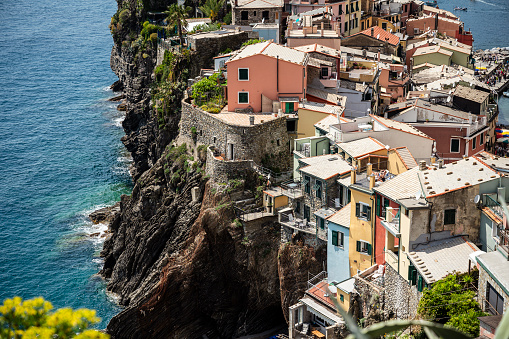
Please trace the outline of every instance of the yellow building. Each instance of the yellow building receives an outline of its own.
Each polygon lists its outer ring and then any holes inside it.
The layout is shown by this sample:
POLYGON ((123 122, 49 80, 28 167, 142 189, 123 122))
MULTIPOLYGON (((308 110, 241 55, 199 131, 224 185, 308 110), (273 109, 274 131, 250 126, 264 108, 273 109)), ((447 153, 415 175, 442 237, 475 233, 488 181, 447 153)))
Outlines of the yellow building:
POLYGON ((299 104, 298 114, 297 131, 297 138, 303 138, 315 136, 315 129, 314 125, 325 118, 329 117, 332 113, 335 116, 342 116, 344 112, 344 106, 338 106, 321 103, 307 101, 299 104))
POLYGON ((263 202, 264 212, 274 214, 276 214, 277 210, 282 207, 288 206, 288 197, 284 195, 282 189, 279 187, 274 187, 263 191, 263 202))
POLYGON ((366 17, 361 18, 360 23, 361 27, 360 30, 363 31, 367 29, 372 27, 373 25, 373 18, 370 14, 369 16, 364 16, 366 17))

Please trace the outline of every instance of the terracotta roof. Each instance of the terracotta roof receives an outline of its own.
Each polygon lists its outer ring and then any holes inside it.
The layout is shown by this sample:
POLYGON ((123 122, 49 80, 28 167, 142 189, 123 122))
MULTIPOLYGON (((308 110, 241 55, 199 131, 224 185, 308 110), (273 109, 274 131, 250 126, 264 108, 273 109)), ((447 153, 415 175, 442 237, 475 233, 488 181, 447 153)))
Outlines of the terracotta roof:
POLYGON ((395 151, 398 155, 407 169, 411 169, 418 166, 418 165, 415 159, 410 152, 407 147, 399 147, 401 148, 396 148, 395 151))
POLYGON ((237 6, 233 6, 235 7, 244 8, 262 8, 279 7, 283 7, 285 3, 281 0, 238 0, 237 2, 237 6))
POLYGON ((449 56, 452 56, 453 52, 450 51, 445 49, 440 46, 429 46, 425 47, 421 47, 417 49, 413 55, 413 57, 430 54, 434 53, 438 53, 449 56))
POLYGON ((341 226, 348 228, 350 227, 351 213, 351 203, 349 203, 337 212, 327 218, 328 221, 341 226))
POLYGON ((403 199, 411 198, 415 197, 417 193, 421 191, 421 187, 418 176, 418 166, 412 169, 398 175, 390 180, 385 182, 378 186, 373 189, 388 198, 394 201, 399 201, 403 199))
POLYGON ((426 197, 431 197, 440 195, 467 187, 471 187, 483 183, 498 179, 499 175, 492 169, 483 163, 472 157, 446 164, 442 168, 430 167, 423 171, 417 171, 426 197))
POLYGON ((293 63, 300 65, 307 65, 309 57, 306 53, 299 51, 295 50, 291 48, 279 45, 270 41, 246 46, 243 48, 235 52, 233 56, 226 62, 229 63, 241 59, 249 57, 256 55, 263 55, 275 58, 277 57, 281 60, 293 63))
POLYGON ((323 103, 319 103, 307 101, 308 102, 303 102, 299 103, 299 109, 303 109, 313 111, 331 114, 338 114, 342 115, 345 108, 341 106, 327 104, 323 103))
POLYGON ((455 272, 462 273, 468 272, 469 264, 469 255, 479 250, 475 245, 462 237, 455 237, 455 238, 433 241, 424 244, 420 244, 411 252, 409 252, 409 258, 424 279, 429 284, 435 282, 455 272))
POLYGON ((338 143, 338 147, 340 148, 350 156, 356 158, 385 149, 385 147, 382 143, 375 139, 371 137, 366 137, 368 138, 364 138, 348 142, 338 143))
POLYGON ((400 39, 396 36, 390 33, 378 26, 374 26, 358 33, 354 34, 349 37, 345 38, 346 39, 361 34, 371 37, 384 42, 388 39, 388 43, 395 46, 399 44, 400 39), (372 35, 372 31, 373 29, 373 33, 372 35))
POLYGON ((329 103, 334 104, 339 104, 343 102, 344 97, 337 94, 332 93, 325 90, 309 86, 308 85, 307 94, 307 95, 315 97, 324 100, 329 103))
POLYGON ((474 102, 481 103, 482 103, 489 97, 490 93, 486 92, 459 85, 455 90, 453 94, 454 97, 460 97, 474 102))
POLYGON ((406 123, 385 118, 373 115, 370 115, 373 119, 377 121, 386 127, 391 129, 398 130, 399 130, 406 133, 412 134, 434 140, 426 134, 412 126, 406 123))
POLYGON ((325 155, 306 158, 302 158, 297 160, 307 166, 302 167, 298 170, 303 173, 308 174, 320 179, 326 180, 338 175, 344 174, 350 172, 352 168, 352 166, 338 155, 336 154, 328 154, 330 155, 325 155))
POLYGON ((333 125, 340 123, 350 122, 353 121, 347 118, 341 117, 340 116, 339 121, 339 123, 337 117, 335 114, 331 114, 316 123, 314 126, 315 127, 327 132, 329 132, 330 126, 333 125))
POLYGON ((333 48, 321 45, 320 45, 316 43, 314 44, 306 45, 295 47, 293 47, 294 49, 307 53, 315 52, 323 54, 329 56, 337 58, 341 57, 339 51, 333 48))

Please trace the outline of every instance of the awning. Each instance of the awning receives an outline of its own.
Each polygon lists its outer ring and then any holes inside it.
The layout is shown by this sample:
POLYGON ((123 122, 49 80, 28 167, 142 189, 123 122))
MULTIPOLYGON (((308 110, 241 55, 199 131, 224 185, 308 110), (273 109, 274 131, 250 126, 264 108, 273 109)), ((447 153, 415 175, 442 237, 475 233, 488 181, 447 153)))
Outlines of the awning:
POLYGON ((307 310, 311 313, 321 318, 325 319, 328 323, 333 324, 340 324, 344 323, 343 319, 338 315, 329 310, 329 309, 310 297, 305 296, 305 297, 299 300, 307 306, 307 310))

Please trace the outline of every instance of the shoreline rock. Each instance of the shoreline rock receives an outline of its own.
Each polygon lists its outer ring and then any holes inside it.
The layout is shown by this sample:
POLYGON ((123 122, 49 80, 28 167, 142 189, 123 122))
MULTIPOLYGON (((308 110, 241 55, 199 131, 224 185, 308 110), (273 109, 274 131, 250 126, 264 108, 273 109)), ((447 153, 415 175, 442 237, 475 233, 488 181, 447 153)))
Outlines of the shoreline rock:
POLYGON ((120 202, 117 202, 115 205, 99 209, 89 214, 89 217, 94 224, 103 223, 105 223, 110 224, 113 220, 115 218, 115 214, 116 214, 120 212, 120 202))

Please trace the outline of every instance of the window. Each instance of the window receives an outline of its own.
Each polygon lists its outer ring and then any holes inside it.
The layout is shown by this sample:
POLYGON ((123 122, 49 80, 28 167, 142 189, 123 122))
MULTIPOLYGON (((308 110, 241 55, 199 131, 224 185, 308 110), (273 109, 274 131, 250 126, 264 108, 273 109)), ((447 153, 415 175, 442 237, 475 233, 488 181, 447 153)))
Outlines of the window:
POLYGON ((248 20, 248 11, 241 11, 241 20, 248 20))
POLYGON ((247 92, 238 92, 238 103, 245 103, 245 104, 249 103, 249 93, 247 92))
POLYGON ((310 207, 307 205, 305 205, 304 208, 304 219, 307 219, 305 220, 310 221, 310 207))
POLYGON ((405 210, 405 216, 409 217, 407 216, 409 216, 409 211, 406 207, 405 210))
POLYGON ((300 201, 297 201, 296 204, 295 210, 296 214, 300 214, 301 212, 301 205, 300 201))
POLYGON ((304 176, 304 183, 303 181, 305 193, 309 194, 310 192, 310 177, 308 176, 304 176))
POLYGON ((454 209, 448 209, 444 211, 444 225, 453 224, 455 224, 455 216, 456 210, 454 209))
POLYGON ((317 217, 317 218, 319 222, 320 227, 322 230, 325 229, 325 219, 317 217))
POLYGON ((485 307, 486 311, 494 315, 500 314, 499 315, 503 314, 503 309, 504 299, 493 287, 489 282, 487 282, 486 297, 486 305, 485 307))
POLYGON ((253 11, 253 16, 256 17, 257 16, 257 12, 255 11, 253 11))
POLYGON ((359 11, 359 3, 357 0, 356 5, 356 11, 359 11))
POLYGON ((332 245, 342 247, 344 246, 344 232, 332 231, 332 245))
POLYGON ((322 182, 318 180, 316 180, 316 197, 321 199, 322 193, 322 182))
POLYGON ((484 133, 481 133, 479 136, 479 140, 480 140, 479 144, 481 147, 484 143, 484 133))
POLYGON ((371 208, 369 205, 362 203, 356 203, 356 214, 357 218, 366 219, 364 220, 370 221, 371 219, 371 208))
POLYGON ((328 77, 328 68, 324 67, 322 68, 321 69, 321 76, 324 77, 328 77))
POLYGON ((408 268, 408 280, 411 286, 414 285, 416 285, 417 279, 417 271, 415 267, 411 262, 408 268))
POLYGON ((277 146, 280 146, 280 139, 277 139, 277 146))
POLYGON ((342 5, 339 5, 339 15, 343 14, 343 9, 342 5))
POLYGON ((355 18, 355 26, 357 29, 358 25, 358 18, 355 18))
POLYGON ((476 146, 477 137, 474 137, 472 140, 472 149, 475 149, 477 145, 476 146))
POLYGON ((247 68, 239 68, 238 71, 238 80, 241 81, 248 81, 249 79, 249 69, 247 68))
POLYGON ((265 19, 269 19, 269 11, 262 11, 262 18, 265 19))
POLYGON ((460 143, 459 139, 451 139, 450 150, 451 153, 459 153, 460 151, 460 143))
POLYGON ((383 30, 387 30, 387 23, 383 22, 382 23, 382 28, 383 30))
POLYGON ((345 26, 344 30, 347 31, 348 31, 348 22, 349 21, 345 22, 345 26))
POLYGON ((340 294, 340 300, 343 304, 344 302, 344 295, 342 294, 340 294))
POLYGON ((350 11, 353 12, 355 11, 354 6, 354 5, 352 2, 350 5, 350 11))
POLYGON ((349 7, 347 3, 345 6, 346 14, 349 14, 349 7))
POLYGON ((361 22, 361 30, 364 30, 364 22, 361 22))
POLYGON ((372 254, 372 245, 367 242, 360 240, 362 241, 357 241, 356 246, 357 244, 356 248, 357 252, 358 252, 370 255, 372 254))

